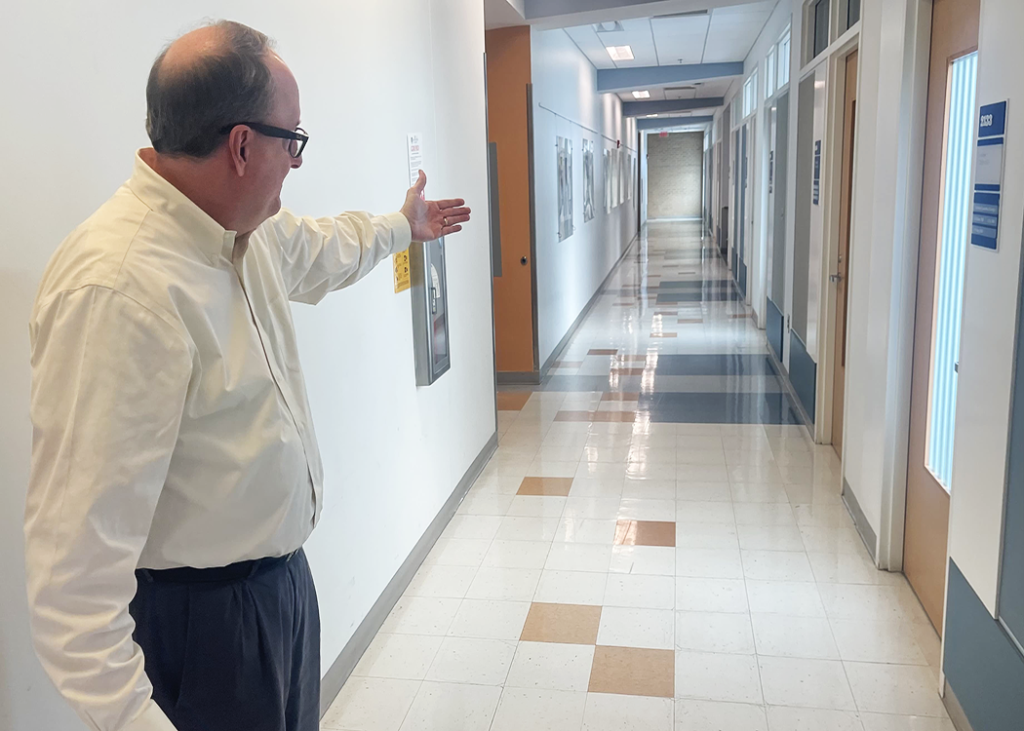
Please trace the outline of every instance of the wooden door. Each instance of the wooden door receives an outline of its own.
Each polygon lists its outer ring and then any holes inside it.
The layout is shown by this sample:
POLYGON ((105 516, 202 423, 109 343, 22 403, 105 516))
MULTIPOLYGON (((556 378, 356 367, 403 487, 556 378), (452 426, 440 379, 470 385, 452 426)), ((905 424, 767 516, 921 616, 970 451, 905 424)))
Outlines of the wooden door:
POLYGON ((845 396, 845 371, 847 336, 847 311, 849 284, 849 258, 855 127, 856 116, 858 52, 854 51, 846 58, 843 124, 842 160, 840 196, 839 247, 836 271, 832 278, 836 287, 835 338, 833 366, 832 444, 838 455, 842 458, 842 445, 845 396))
POLYGON ((911 411, 904 549, 904 572, 937 631, 941 633, 945 587, 949 509, 949 494, 926 466, 937 255, 940 240, 944 162, 947 144, 948 79, 952 61, 975 50, 978 43, 980 0, 934 0, 925 142, 925 151, 911 400, 911 411))

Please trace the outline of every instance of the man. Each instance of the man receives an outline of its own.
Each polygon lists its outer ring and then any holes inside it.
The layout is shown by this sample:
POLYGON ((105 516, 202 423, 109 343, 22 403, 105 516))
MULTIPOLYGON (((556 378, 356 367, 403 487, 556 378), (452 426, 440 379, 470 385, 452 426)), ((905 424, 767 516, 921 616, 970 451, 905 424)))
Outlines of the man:
POLYGON ((351 284, 410 242, 458 232, 471 213, 461 200, 423 201, 423 173, 398 213, 376 218, 359 212, 315 220, 280 211, 280 190, 288 171, 300 167, 307 135, 301 130, 297 82, 264 35, 240 24, 223 22, 191 32, 171 44, 155 62, 147 86, 147 129, 154 148, 138 151, 131 180, 60 246, 45 272, 31 319, 33 456, 26 514, 26 555, 33 635, 40 658, 58 688, 92 729, 106 731, 316 731, 319 724, 319 615, 309 569, 301 549, 322 511, 322 469, 299 361, 289 301, 316 303, 328 292, 351 284))

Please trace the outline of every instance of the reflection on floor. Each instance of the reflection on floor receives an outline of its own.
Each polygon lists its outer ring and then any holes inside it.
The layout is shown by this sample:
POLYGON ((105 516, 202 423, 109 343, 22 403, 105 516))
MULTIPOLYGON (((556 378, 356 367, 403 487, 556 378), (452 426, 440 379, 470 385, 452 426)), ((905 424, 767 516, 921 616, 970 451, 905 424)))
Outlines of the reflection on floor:
POLYGON ((733 290, 723 263, 702 246, 697 223, 655 223, 645 230, 639 250, 625 259, 546 383, 536 389, 499 393, 500 447, 324 720, 323 728, 350 731, 909 731, 953 731, 937 693, 938 639, 902 576, 875 570, 841 502, 839 465, 832 448, 812 445, 766 355, 765 340, 733 290))

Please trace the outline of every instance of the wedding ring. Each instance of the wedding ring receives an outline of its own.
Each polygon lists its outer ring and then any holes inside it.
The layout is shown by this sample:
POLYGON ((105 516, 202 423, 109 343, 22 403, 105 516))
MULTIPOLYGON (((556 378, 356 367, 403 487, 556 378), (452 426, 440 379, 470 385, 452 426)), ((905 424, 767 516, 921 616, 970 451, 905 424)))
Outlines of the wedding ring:
POLYGON ((447 217, 443 217, 443 224, 446 228, 448 225, 448 221, 447 217))

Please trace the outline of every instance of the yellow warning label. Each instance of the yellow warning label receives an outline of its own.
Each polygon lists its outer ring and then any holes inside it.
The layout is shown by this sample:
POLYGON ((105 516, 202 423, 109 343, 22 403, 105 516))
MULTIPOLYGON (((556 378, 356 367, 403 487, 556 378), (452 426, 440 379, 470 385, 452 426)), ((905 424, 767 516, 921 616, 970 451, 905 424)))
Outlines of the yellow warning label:
POLYGON ((407 250, 402 252, 396 253, 393 257, 394 272, 395 292, 397 294, 410 288, 411 284, 410 265, 409 254, 407 250))

